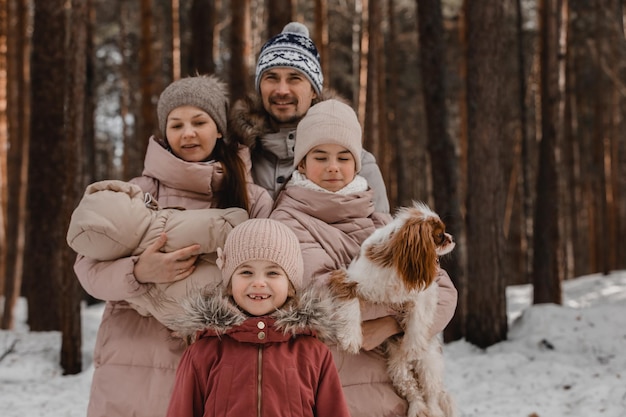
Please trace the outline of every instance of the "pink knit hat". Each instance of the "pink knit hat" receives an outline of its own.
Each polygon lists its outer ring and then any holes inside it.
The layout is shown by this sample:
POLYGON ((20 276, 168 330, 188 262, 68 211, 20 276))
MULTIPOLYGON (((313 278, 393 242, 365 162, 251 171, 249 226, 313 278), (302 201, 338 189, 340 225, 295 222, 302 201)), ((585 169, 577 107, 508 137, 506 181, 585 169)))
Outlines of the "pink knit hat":
POLYGON ((269 219, 250 219, 236 226, 227 237, 223 250, 218 249, 218 265, 221 269, 224 286, 227 286, 234 272, 242 263, 252 260, 264 260, 273 262, 279 265, 285 272, 296 290, 302 287, 303 277, 303 260, 298 239, 292 230, 285 225, 277 221, 269 219))
POLYGON ((297 125, 296 140, 294 151, 294 167, 297 167, 309 151, 320 144, 336 144, 347 148, 353 155, 356 166, 356 172, 360 172, 361 166, 362 140, 362 130, 355 111, 348 105, 336 99, 329 99, 314 105, 309 109, 305 116, 297 125))

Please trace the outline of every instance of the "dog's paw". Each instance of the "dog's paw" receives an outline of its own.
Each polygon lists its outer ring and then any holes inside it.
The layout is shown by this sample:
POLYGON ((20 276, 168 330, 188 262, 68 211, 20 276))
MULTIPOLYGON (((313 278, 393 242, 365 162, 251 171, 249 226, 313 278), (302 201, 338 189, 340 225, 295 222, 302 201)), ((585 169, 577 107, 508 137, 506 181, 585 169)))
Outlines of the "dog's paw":
POLYGON ((409 403, 409 407, 407 413, 407 417, 436 417, 431 414, 423 401, 413 401, 409 403))
POLYGON ((358 353, 363 343, 363 336, 361 326, 361 319, 360 304, 358 299, 352 299, 348 300, 335 300, 335 310, 333 313, 333 322, 335 326, 336 343, 341 350, 352 353, 358 353))

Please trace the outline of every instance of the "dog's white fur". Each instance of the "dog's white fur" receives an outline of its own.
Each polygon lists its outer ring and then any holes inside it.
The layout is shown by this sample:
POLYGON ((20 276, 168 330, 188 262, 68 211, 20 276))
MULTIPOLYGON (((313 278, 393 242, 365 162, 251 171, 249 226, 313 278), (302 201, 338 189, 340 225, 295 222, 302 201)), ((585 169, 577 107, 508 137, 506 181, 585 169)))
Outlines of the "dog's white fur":
POLYGON ((452 236, 445 232, 445 226, 437 214, 424 203, 414 202, 413 206, 400 209, 391 223, 377 230, 363 242, 360 252, 346 270, 335 271, 330 277, 330 287, 341 300, 337 313, 345 319, 355 321, 349 331, 339 337, 338 343, 342 349, 354 353, 358 352, 362 344, 360 300, 384 304, 400 312, 400 323, 404 329, 404 337, 390 337, 383 345, 388 358, 388 372, 396 389, 409 403, 408 417, 454 417, 456 413, 452 399, 444 388, 443 377, 443 360, 441 342, 437 336, 430 337, 429 332, 434 319, 438 296, 438 287, 435 282, 439 257, 451 252, 455 245, 452 236))

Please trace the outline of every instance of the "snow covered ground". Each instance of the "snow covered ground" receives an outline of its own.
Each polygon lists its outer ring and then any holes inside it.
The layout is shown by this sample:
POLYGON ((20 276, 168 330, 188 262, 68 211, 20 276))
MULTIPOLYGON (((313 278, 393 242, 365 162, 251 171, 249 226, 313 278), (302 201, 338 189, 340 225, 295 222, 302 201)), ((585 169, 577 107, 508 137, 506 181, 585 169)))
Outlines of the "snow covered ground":
MULTIPOLYGON (((507 288, 507 304, 510 323, 508 339, 483 351, 464 341, 447 344, 444 349, 447 386, 455 398, 462 417, 626 417, 626 270, 605 276, 593 275, 564 282, 564 306, 548 305, 531 306, 532 288, 527 285, 507 288)), ((25 323, 26 311, 25 302, 21 299, 17 309, 18 324, 16 331, 0 331, 0 415, 4 417, 81 417, 85 415, 93 369, 92 352, 102 311, 102 305, 83 308, 83 361, 85 370, 76 376, 63 376, 58 364, 61 339, 58 332, 29 332, 25 323)))

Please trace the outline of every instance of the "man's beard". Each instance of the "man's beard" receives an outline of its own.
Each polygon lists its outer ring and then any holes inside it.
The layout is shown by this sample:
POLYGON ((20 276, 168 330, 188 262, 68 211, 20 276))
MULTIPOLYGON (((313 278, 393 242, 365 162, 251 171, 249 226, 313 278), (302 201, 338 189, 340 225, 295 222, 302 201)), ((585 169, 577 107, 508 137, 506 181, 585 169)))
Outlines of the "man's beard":
POLYGON ((292 115, 286 118, 279 118, 274 115, 275 114, 270 113, 269 116, 273 123, 277 125, 290 124, 297 124, 302 118, 303 117, 297 114, 292 115))
POLYGON ((273 124, 278 125, 295 125, 302 119, 303 115, 299 114, 297 110, 298 108, 298 102, 296 98, 289 95, 281 96, 270 97, 269 101, 270 105, 270 110, 272 105, 279 105, 280 102, 288 101, 291 106, 292 104, 295 108, 295 113, 291 115, 282 115, 282 113, 276 113, 268 111, 270 118, 273 124))

